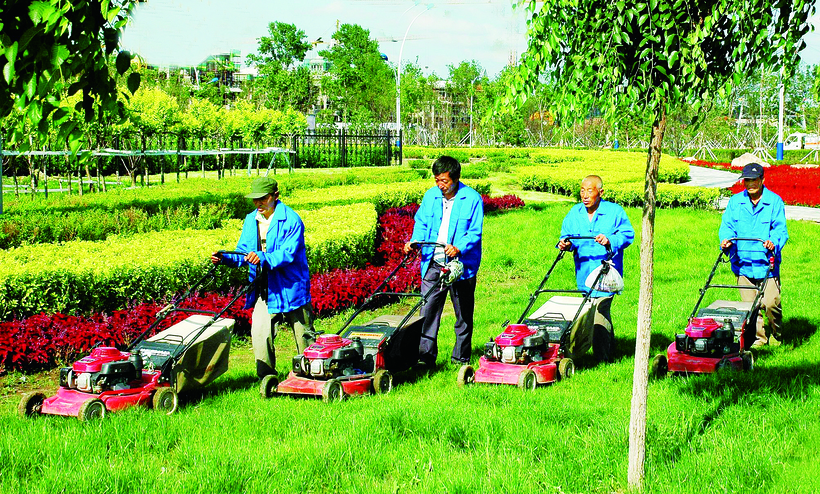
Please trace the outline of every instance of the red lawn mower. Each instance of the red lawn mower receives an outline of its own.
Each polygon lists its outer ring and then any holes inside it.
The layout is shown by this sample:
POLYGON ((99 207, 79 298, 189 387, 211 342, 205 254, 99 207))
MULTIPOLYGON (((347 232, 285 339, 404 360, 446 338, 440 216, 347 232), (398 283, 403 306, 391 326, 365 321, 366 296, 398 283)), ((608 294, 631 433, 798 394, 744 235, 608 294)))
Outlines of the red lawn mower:
MULTIPOLYGON (((353 314, 336 334, 319 334, 314 342, 301 354, 292 358, 292 369, 287 378, 280 384, 274 375, 265 376, 260 384, 260 395, 266 399, 275 395, 321 396, 325 402, 342 401, 346 396, 370 393, 388 393, 392 388, 392 373, 407 370, 418 361, 419 347, 424 317, 413 315, 425 302, 433 290, 443 290, 459 279, 463 271, 463 266, 459 260, 450 260, 442 270, 439 282, 423 294, 382 291, 393 277, 416 256, 417 252, 410 252, 405 257, 353 314), (419 297, 418 301, 406 315, 381 315, 362 325, 350 326, 354 319, 379 297, 419 297)), ((426 245, 445 246, 434 242, 414 242, 416 246, 426 245)))
MULTIPOLYGON (((723 369, 749 371, 753 369, 754 361, 753 355, 746 347, 746 332, 753 329, 751 322, 758 312, 761 298, 770 275, 774 268, 775 257, 773 252, 769 250, 769 263, 764 281, 756 286, 710 284, 720 264, 730 262, 729 250, 721 249, 691 314, 685 332, 675 335, 675 341, 669 345, 666 353, 657 355, 652 361, 650 373, 657 377, 665 377, 667 373, 684 374, 697 374, 712 373, 723 369), (719 300, 713 302, 704 308, 699 308, 706 292, 709 288, 726 289, 747 289, 756 291, 754 300, 750 302, 719 300)), ((759 238, 736 238, 727 239, 733 242, 765 242, 759 238)))
MULTIPOLYGON (((586 324, 591 324, 594 313, 590 299, 591 290, 563 289, 544 289, 551 274, 566 252, 560 251, 539 286, 530 296, 529 303, 515 324, 505 324, 506 328, 503 333, 486 343, 484 355, 480 357, 477 371, 470 365, 463 365, 458 372, 457 381, 459 385, 481 383, 517 385, 520 389, 533 390, 540 384, 545 384, 572 377, 575 367, 568 350, 572 331, 586 324), (543 293, 581 294, 581 297, 561 295, 553 296, 534 312, 529 314, 538 296, 543 293)), ((607 245, 607 254, 595 279, 591 286, 597 286, 611 268, 610 261, 614 255, 607 245)), ((564 240, 595 240, 593 236, 571 236, 564 240)))
POLYGON ((59 376, 60 386, 55 395, 48 397, 42 392, 32 392, 24 395, 17 409, 21 416, 32 416, 40 414, 74 416, 83 421, 104 417, 108 413, 139 405, 147 406, 167 414, 173 414, 178 408, 178 393, 206 385, 227 371, 231 337, 235 320, 221 317, 223 313, 248 291, 249 285, 239 291, 233 299, 219 311, 206 311, 179 307, 182 303, 198 290, 213 281, 217 266, 213 267, 184 293, 158 312, 155 321, 123 351, 113 347, 95 347, 88 356, 77 361, 70 367, 61 368, 59 376), (150 337, 162 321, 174 313, 193 313, 189 317, 150 337))

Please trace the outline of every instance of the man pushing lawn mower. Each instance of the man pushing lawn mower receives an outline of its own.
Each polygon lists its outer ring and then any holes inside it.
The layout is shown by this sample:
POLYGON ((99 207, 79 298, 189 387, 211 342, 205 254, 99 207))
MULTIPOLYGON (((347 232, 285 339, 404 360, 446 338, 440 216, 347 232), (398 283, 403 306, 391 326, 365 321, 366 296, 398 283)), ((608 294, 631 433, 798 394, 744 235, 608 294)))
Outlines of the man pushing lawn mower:
POLYGON ((245 308, 253 307, 252 322, 252 342, 256 364, 256 372, 260 379, 276 374, 274 340, 279 325, 284 323, 292 327, 298 352, 302 353, 312 340, 313 330, 309 275, 304 238, 304 225, 298 214, 280 201, 277 181, 267 177, 259 177, 251 183, 251 192, 245 196, 252 200, 257 209, 246 216, 236 251, 248 253, 244 255, 214 253, 211 257, 212 262, 234 266, 250 264, 249 279, 252 286, 247 296, 245 308))
MULTIPOLYGON (((755 324, 750 324, 749 329, 754 328, 756 332, 755 338, 746 338, 745 342, 756 348, 768 344, 774 346, 780 345, 782 317, 779 270, 782 250, 788 240, 784 202, 780 197, 763 186, 764 169, 760 164, 750 163, 744 167, 741 176, 746 190, 734 195, 730 200, 723 214, 719 234, 722 249, 729 251, 733 273, 737 276, 738 285, 754 287, 764 283, 760 306, 751 317, 755 324), (729 239, 736 237, 762 238, 762 242, 734 242, 729 239), (771 330, 767 337, 762 315, 758 314, 760 309, 765 311, 771 330), (774 256, 773 269, 768 270, 772 252, 774 256)), ((742 301, 750 302, 755 299, 754 290, 741 290, 742 301)))
POLYGON ((427 191, 416 214, 412 240, 405 244, 404 251, 407 255, 421 244, 422 248, 421 257, 422 293, 430 293, 421 310, 424 320, 419 352, 419 364, 426 366, 435 366, 438 352, 437 339, 442 311, 449 291, 456 318, 454 329, 457 340, 450 358, 453 363, 464 364, 470 361, 475 299, 476 277, 482 255, 483 201, 477 192, 459 181, 461 166, 457 160, 448 156, 441 156, 431 165, 436 185, 427 191), (460 258, 464 268, 463 276, 443 291, 429 292, 439 279, 448 258, 460 258), (434 241, 441 245, 433 246, 434 241))
MULTIPOLYGON (((578 290, 589 290, 587 279, 595 277, 594 270, 601 267, 601 261, 607 259, 610 248, 612 252, 612 266, 616 272, 623 275, 623 251, 634 241, 634 230, 621 206, 601 199, 603 188, 602 179, 594 174, 582 179, 580 192, 582 203, 575 205, 564 218, 557 248, 563 251, 572 251, 574 255, 578 290), (594 241, 574 242, 567 237, 589 236, 594 237, 594 241)), ((591 293, 595 314, 591 332, 585 331, 573 334, 568 351, 574 357, 581 355, 592 345, 594 358, 600 362, 612 362, 614 358, 614 332, 610 314, 614 292, 594 288, 591 293)))

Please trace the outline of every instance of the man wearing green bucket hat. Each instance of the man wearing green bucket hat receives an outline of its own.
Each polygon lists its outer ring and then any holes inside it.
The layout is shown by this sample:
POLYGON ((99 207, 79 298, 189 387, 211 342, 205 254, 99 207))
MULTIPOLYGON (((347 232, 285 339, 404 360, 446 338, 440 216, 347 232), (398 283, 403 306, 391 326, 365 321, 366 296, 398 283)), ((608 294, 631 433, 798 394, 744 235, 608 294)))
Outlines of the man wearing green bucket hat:
POLYGON ((246 216, 236 250, 247 253, 244 257, 236 254, 211 255, 212 262, 235 266, 249 264, 249 280, 253 287, 248 293, 245 308, 253 307, 252 322, 252 342, 256 364, 257 375, 261 378, 271 374, 276 374, 274 340, 279 324, 286 324, 293 329, 298 353, 302 353, 309 344, 313 333, 309 275, 304 238, 304 225, 297 213, 279 200, 278 184, 273 178, 261 177, 252 182, 251 191, 246 197, 253 200, 256 209, 246 216))

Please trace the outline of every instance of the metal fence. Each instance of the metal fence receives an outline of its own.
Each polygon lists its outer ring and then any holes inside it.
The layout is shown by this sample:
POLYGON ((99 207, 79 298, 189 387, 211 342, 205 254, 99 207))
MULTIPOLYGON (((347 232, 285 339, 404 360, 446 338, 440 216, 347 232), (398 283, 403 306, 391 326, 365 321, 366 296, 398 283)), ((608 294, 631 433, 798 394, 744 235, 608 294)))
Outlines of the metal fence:
POLYGON ((402 163, 401 143, 401 131, 397 132, 386 130, 382 133, 373 133, 369 134, 348 132, 346 129, 328 130, 310 131, 303 134, 292 136, 292 148, 295 153, 296 167, 321 167, 384 166, 402 163))

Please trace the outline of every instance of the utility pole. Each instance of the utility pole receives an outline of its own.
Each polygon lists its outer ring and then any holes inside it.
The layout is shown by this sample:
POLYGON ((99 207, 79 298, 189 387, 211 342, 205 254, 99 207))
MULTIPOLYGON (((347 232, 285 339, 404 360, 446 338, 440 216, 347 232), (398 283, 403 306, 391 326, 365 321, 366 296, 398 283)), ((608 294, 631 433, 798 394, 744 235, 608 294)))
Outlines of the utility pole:
MULTIPOLYGON (((403 47, 408 35, 410 28, 416 20, 416 19, 434 6, 431 2, 424 10, 415 16, 409 24, 407 28, 400 47, 400 51, 397 66, 396 89, 396 127, 397 132, 401 132, 401 118, 400 114, 401 108, 401 94, 400 90, 401 70, 403 47)), ((406 12, 411 9, 414 5, 404 11, 406 12)), ((401 150, 401 142, 399 142, 399 147, 401 150)))

